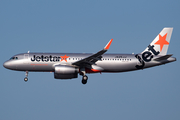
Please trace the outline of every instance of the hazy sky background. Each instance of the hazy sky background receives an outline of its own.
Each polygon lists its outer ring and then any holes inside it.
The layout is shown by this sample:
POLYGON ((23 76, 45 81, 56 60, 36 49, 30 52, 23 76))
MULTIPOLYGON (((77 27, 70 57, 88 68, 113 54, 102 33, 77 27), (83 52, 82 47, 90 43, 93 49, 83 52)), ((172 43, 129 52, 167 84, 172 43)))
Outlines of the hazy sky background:
POLYGON ((0 47, 1 62, 0 73, 0 120, 92 120, 180 120, 180 79, 179 75, 180 65, 179 61, 180 55, 180 37, 180 0, 86 0, 68 0, 64 1, 52 0, 0 0, 0 38, 1 42, 0 47), (29 72, 29 82, 24 82, 25 72, 12 71, 4 68, 3 63, 15 54, 27 52, 64 52, 87 53, 95 53, 103 48, 112 37, 114 39, 108 53, 137 53, 141 52, 145 49, 164 27, 174 27, 168 52, 178 59, 176 62, 148 69, 124 73, 116 73, 88 74, 89 79, 86 85, 81 85, 81 75, 79 78, 70 80, 60 80, 54 79, 54 73, 39 73, 29 72))

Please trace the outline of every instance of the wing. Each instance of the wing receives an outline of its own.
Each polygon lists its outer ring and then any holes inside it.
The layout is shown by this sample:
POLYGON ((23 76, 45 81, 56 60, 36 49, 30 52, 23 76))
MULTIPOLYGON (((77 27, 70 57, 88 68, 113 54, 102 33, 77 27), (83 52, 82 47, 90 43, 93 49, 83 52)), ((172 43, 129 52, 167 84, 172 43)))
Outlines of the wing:
POLYGON ((102 56, 109 48, 113 40, 112 38, 108 43, 104 48, 104 49, 90 56, 76 62, 72 63, 72 65, 75 65, 83 67, 89 65, 95 64, 95 62, 98 62, 96 61, 101 60, 102 56))

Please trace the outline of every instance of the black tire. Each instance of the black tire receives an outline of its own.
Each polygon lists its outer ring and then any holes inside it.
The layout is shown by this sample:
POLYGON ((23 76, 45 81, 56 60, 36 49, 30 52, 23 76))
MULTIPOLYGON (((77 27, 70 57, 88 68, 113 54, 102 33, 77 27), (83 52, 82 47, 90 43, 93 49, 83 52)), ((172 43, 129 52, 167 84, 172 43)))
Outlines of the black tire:
POLYGON ((82 84, 86 84, 87 82, 87 80, 82 80, 82 84))
POLYGON ((85 74, 82 78, 82 84, 86 84, 88 79, 88 78, 85 74))

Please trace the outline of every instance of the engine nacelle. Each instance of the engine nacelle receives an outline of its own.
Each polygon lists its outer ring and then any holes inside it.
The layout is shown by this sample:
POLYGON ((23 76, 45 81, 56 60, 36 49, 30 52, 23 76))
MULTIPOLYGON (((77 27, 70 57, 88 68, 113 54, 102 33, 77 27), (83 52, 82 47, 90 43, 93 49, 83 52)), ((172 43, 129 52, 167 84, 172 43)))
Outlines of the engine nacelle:
POLYGON ((72 67, 73 66, 63 65, 58 65, 56 66, 55 67, 54 78, 57 79, 68 79, 77 78, 78 76, 78 68, 72 67))

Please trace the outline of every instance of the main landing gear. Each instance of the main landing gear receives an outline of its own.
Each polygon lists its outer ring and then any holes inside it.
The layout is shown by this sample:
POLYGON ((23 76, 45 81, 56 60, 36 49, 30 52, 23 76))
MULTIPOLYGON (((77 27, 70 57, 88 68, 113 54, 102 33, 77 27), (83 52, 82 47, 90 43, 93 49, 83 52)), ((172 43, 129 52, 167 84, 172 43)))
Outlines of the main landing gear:
POLYGON ((28 71, 26 71, 25 75, 26 77, 24 79, 25 82, 29 81, 28 80, 28 71))
POLYGON ((82 84, 86 84, 88 79, 88 78, 85 74, 82 78, 82 84))
POLYGON ((88 79, 88 77, 84 74, 86 74, 85 69, 86 68, 82 68, 81 67, 80 72, 81 70, 80 75, 82 75, 82 84, 86 84, 88 79))

